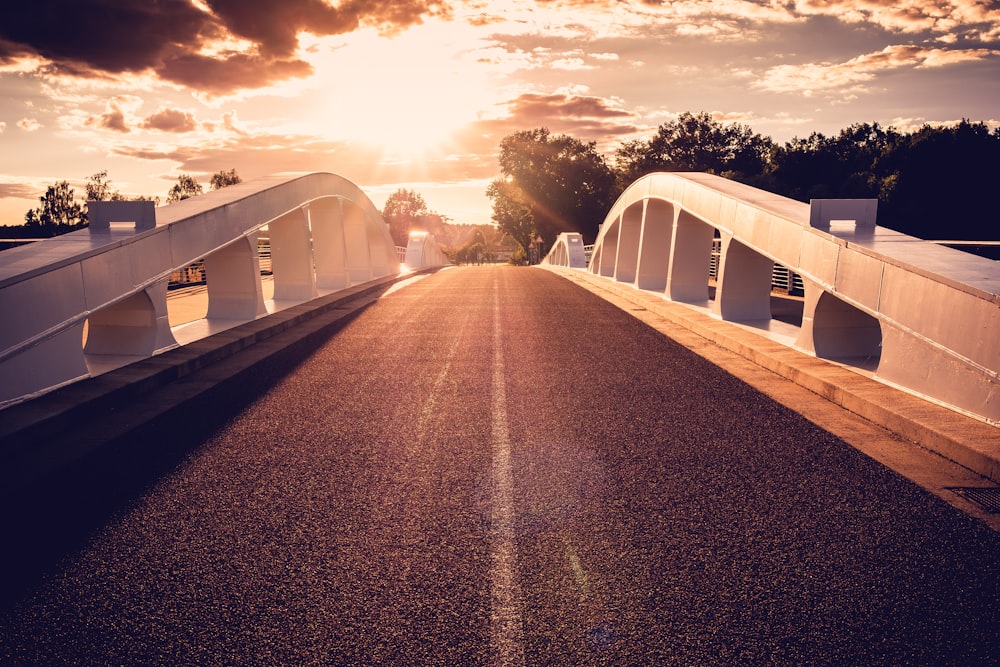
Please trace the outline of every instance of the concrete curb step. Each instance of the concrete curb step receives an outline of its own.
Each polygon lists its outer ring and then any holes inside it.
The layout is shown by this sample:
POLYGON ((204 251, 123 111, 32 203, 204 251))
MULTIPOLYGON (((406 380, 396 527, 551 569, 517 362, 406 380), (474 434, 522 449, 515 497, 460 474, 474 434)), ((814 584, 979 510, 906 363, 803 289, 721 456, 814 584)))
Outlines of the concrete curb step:
POLYGON ((546 267, 598 295, 611 294, 637 305, 813 392, 819 396, 969 469, 985 478, 1000 483, 1000 428, 865 376, 842 366, 801 352, 736 324, 721 320, 683 305, 669 301, 661 296, 582 271, 555 267, 546 267))

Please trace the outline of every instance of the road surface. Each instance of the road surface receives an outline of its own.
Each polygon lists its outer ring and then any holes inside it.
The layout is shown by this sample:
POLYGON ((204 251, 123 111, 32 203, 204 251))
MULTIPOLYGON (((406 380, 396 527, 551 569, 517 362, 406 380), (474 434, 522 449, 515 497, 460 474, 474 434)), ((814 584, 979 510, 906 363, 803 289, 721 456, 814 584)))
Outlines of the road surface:
MULTIPOLYGON (((0 615, 0 664, 398 665, 997 664, 999 538, 987 528, 618 309, 550 272, 517 267, 478 267, 444 270, 383 297, 316 348, 275 360, 171 419, 133 436, 127 451, 165 452, 154 467, 125 458, 58 492, 68 515, 85 517, 92 531, 72 549, 65 548, 0 615)), ((47 524, 11 536, 19 541, 46 534, 47 524)))

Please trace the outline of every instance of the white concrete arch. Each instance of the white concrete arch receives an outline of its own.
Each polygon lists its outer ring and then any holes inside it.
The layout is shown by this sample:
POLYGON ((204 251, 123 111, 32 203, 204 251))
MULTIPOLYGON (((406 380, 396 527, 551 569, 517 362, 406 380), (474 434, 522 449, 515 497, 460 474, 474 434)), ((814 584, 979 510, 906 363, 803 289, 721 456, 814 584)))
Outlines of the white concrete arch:
POLYGON ((639 179, 622 194, 607 215, 594 246, 588 271, 704 309, 720 319, 751 326, 809 353, 874 371, 875 377, 997 424, 1000 418, 1000 264, 876 226, 876 200, 814 200, 809 205, 707 173, 655 173, 639 179), (800 326, 771 320, 771 275, 776 262, 801 277, 805 292, 800 326), (715 235, 721 243, 714 299, 710 299, 709 268, 715 235))
POLYGON ((158 209, 149 202, 90 202, 91 228, 3 252, 0 261, 0 405, 172 348, 199 335, 206 335, 345 287, 400 272, 390 233, 378 210, 356 185, 333 173, 278 175, 221 189, 158 209), (209 306, 202 324, 171 329, 167 320, 166 297, 170 273, 203 259, 209 306), (257 241, 263 227, 270 240, 274 298, 266 303, 263 297, 257 241))
POLYGON ((576 268, 586 268, 587 264, 582 234, 566 232, 559 235, 550 251, 542 261, 547 264, 576 268))
POLYGON ((450 263, 431 233, 422 231, 412 231, 409 235, 405 254, 404 263, 406 268, 416 268, 422 266, 442 266, 450 263))

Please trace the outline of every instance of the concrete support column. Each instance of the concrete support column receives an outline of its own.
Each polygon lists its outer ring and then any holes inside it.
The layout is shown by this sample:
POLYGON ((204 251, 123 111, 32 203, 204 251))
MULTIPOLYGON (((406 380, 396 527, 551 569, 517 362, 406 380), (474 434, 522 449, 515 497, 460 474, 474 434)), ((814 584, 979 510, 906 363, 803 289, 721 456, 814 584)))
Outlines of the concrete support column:
POLYGON ((735 240, 731 234, 722 233, 721 254, 718 274, 716 298, 713 303, 713 312, 725 320, 739 322, 771 320, 770 301, 771 280, 773 261, 735 240))
POLYGON ((312 232, 317 288, 325 290, 339 290, 350 286, 347 268, 343 216, 343 200, 339 198, 324 198, 310 203, 308 210, 312 232))
POLYGON ((666 293, 671 300, 686 303, 703 305, 709 302, 708 284, 714 235, 715 228, 684 211, 679 211, 674 229, 674 234, 666 293))
POLYGON ((257 245, 258 232, 254 232, 236 241, 205 257, 205 266, 209 300, 207 318, 250 321, 267 313, 264 303, 260 275, 260 263, 257 245))
POLYGON ((646 200, 643 218, 638 263, 635 282, 639 289, 662 292, 666 289, 672 245, 673 228, 676 215, 675 208, 671 203, 656 199, 646 200))
POLYGON ((272 268, 274 279, 274 300, 304 301, 315 297, 317 293, 312 254, 308 215, 304 209, 298 208, 284 215, 268 224, 271 244, 272 268))
POLYGON ((616 281, 624 283, 635 283, 640 248, 643 214, 645 207, 643 202, 637 202, 623 211, 619 226, 620 230, 614 276, 616 281))
POLYGON ((360 207, 345 201, 343 211, 343 222, 348 276, 351 285, 361 283, 372 280, 372 267, 368 233, 364 211, 360 207))
POLYGON ((800 349, 809 353, 816 354, 814 338, 814 327, 816 308, 820 297, 824 292, 823 288, 803 276, 804 296, 802 320, 795 346, 800 349))
POLYGON ((154 345, 154 353, 174 347, 178 344, 171 330, 167 305, 167 298, 169 278, 165 278, 145 289, 145 291, 153 307, 156 320, 156 335, 154 345))

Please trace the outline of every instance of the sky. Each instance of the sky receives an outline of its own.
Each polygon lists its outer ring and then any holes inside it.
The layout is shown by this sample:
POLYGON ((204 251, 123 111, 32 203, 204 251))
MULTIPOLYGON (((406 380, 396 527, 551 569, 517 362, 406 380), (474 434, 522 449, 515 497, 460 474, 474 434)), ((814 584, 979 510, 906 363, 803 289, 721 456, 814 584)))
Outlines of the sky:
POLYGON ((491 206, 485 187, 500 174, 496 156, 502 139, 513 132, 540 127, 595 143, 609 158, 623 141, 652 138, 658 126, 685 112, 707 112, 723 123, 738 122, 781 143, 817 131, 831 136, 853 123, 874 122, 904 130, 965 119, 1000 126, 1000 0, 253 0, 43 0, 6 7, 0 25, 0 224, 20 224, 48 185, 65 180, 82 196, 86 178, 105 169, 114 187, 125 194, 165 197, 181 173, 193 175, 207 188, 211 173, 234 168, 245 181, 279 172, 334 171, 360 186, 378 207, 399 187, 417 191, 432 209, 458 223, 490 223, 491 206))

